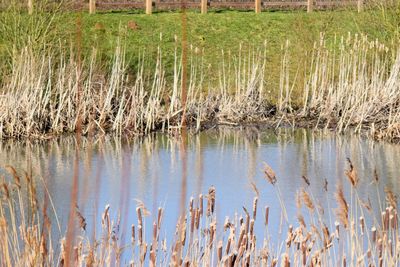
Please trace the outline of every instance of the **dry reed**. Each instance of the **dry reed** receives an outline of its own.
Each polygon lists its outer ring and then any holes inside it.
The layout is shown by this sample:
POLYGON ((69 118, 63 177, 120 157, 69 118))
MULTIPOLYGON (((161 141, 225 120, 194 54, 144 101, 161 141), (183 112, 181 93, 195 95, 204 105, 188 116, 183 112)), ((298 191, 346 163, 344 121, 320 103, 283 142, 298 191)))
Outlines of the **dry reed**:
MULTIPOLYGON (((163 214, 169 211, 159 208, 152 222, 147 222, 145 218, 149 214, 143 202, 138 200, 136 209, 137 225, 131 225, 130 240, 127 244, 120 242, 120 236, 126 233, 119 232, 121 217, 111 217, 111 207, 107 204, 101 217, 101 231, 89 239, 86 235, 86 220, 82 211, 76 207, 75 212, 76 226, 82 229, 81 234, 74 237, 71 261, 74 266, 100 266, 118 264, 127 261, 133 265, 166 266, 275 266, 279 263, 283 266, 330 266, 334 263, 340 261, 347 266, 397 266, 399 262, 399 230, 397 208, 397 201, 394 192, 386 191, 388 205, 381 214, 382 219, 375 219, 373 212, 355 218, 354 212, 363 208, 359 200, 348 204, 342 186, 338 186, 336 194, 338 205, 336 218, 340 223, 326 221, 320 214, 310 195, 305 189, 301 190, 301 200, 311 212, 305 219, 299 208, 297 218, 299 225, 287 224, 286 238, 280 243, 275 244, 269 236, 270 218, 270 208, 265 206, 263 222, 267 231, 263 242, 257 242, 263 238, 257 230, 257 208, 262 197, 263 192, 252 201, 252 215, 247 207, 243 207, 243 214, 239 214, 241 219, 226 217, 225 222, 219 224, 216 214, 218 198, 215 187, 210 187, 207 196, 206 216, 202 216, 203 195, 199 195, 198 202, 193 197, 189 200, 187 209, 177 221, 175 235, 170 239, 160 239, 163 228, 163 214)), ((14 178, 20 175, 14 168, 6 167, 11 172, 2 184, 0 208, 0 262, 1 266, 52 265, 63 265, 66 261, 66 239, 57 240, 61 245, 61 251, 54 250, 51 235, 53 226, 49 220, 46 202, 40 202, 35 190, 30 189, 33 177, 28 176, 25 182, 14 178), (26 207, 31 207, 34 221, 22 215, 26 207), (18 197, 23 190, 31 191, 27 199, 18 197), (35 201, 37 206, 31 206, 35 201)), ((278 184, 273 183, 275 191, 279 189, 278 184)))

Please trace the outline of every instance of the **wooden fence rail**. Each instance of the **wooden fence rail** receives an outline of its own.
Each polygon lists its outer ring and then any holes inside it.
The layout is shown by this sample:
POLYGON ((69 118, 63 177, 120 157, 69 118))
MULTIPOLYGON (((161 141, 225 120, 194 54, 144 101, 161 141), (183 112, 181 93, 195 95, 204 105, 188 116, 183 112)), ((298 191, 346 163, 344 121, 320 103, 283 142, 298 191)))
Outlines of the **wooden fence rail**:
MULTIPOLYGON (((300 1, 282 0, 241 0, 237 1, 233 0, 222 1, 214 0, 191 0, 185 2, 185 8, 195 9, 200 8, 202 14, 206 14, 208 8, 221 8, 244 9, 254 9, 255 13, 259 13, 263 10, 274 9, 306 9, 308 13, 318 9, 324 9, 340 7, 356 7, 359 13, 363 10, 364 0, 304 0, 300 1)), ((85 5, 90 14, 94 14, 97 10, 136 9, 144 9, 147 14, 152 14, 153 9, 161 10, 170 9, 179 9, 182 5, 181 1, 173 1, 169 0, 165 1, 161 0, 136 0, 132 1, 122 0, 109 1, 105 0, 89 0, 88 4, 85 5)), ((35 0, 26 0, 27 2, 29 14, 33 14, 35 0)))

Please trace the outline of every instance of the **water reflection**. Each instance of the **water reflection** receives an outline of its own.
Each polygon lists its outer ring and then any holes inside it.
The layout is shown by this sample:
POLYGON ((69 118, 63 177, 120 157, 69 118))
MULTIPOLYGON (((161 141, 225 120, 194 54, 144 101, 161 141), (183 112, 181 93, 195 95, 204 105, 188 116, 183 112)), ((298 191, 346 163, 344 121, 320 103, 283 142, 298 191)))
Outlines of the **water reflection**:
MULTIPOLYGON (((95 139, 87 138, 81 140, 79 151, 78 207, 86 217, 89 226, 99 224, 100 215, 106 205, 110 204, 113 216, 121 215, 121 236, 128 232, 131 224, 137 221, 135 207, 141 200, 151 213, 145 220, 156 221, 158 207, 164 207, 165 211, 163 236, 172 236, 180 213, 191 196, 197 197, 200 193, 206 193, 211 185, 215 186, 217 194, 217 218, 221 223, 228 215, 232 217, 236 212, 242 213, 242 206, 251 207, 255 194, 250 184, 255 184, 260 194, 259 207, 270 206, 271 232, 280 233, 281 211, 275 189, 265 180, 262 170, 262 162, 267 162, 277 173, 280 188, 290 221, 295 223, 298 211, 295 204, 295 195, 300 188, 307 186, 301 178, 304 174, 310 181, 309 191, 316 202, 326 211, 326 216, 334 216, 329 210, 336 206, 333 192, 338 183, 348 184, 343 173, 347 167, 346 158, 351 158, 358 171, 360 179, 359 194, 363 200, 371 199, 374 210, 379 211, 375 186, 371 185, 375 168, 381 177, 380 195, 383 195, 383 187, 388 184, 396 193, 400 193, 399 170, 397 166, 400 159, 400 147, 394 144, 378 143, 355 136, 337 136, 333 133, 322 131, 312 132, 302 129, 293 130, 289 129, 269 130, 258 131, 254 128, 241 129, 224 129, 212 130, 195 135, 180 137, 156 134, 144 138, 126 139, 109 136, 95 139), (328 194, 324 191, 325 179, 328 183, 328 194)), ((0 166, 11 164, 19 170, 27 170, 37 178, 42 177, 47 186, 61 225, 64 230, 68 222, 71 192, 73 185, 75 151, 77 143, 74 137, 66 137, 55 140, 23 142, 11 141, 0 143, 0 166)), ((262 221, 260 219, 259 232, 263 235, 262 221)), ((89 227, 94 236, 97 227, 89 227)), ((278 234, 274 237, 278 242, 282 238, 278 234)), ((37 179, 38 184, 42 183, 42 179, 37 179)), ((145 229, 150 233, 151 229, 145 229)))

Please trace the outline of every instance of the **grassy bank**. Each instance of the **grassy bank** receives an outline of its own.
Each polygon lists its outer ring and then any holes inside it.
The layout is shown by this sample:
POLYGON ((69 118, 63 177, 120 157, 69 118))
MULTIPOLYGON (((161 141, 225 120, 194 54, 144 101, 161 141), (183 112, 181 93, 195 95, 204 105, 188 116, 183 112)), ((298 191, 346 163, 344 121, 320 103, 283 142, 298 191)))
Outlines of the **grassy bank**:
MULTIPOLYGON (((372 40, 377 38, 382 42, 390 43, 398 30, 394 28, 398 21, 385 21, 386 15, 377 10, 359 14, 351 10, 324 11, 308 14, 303 11, 281 12, 264 12, 260 14, 255 14, 251 11, 229 11, 223 10, 209 12, 206 16, 194 11, 189 12, 187 17, 188 45, 204 54, 204 64, 209 65, 213 72, 217 72, 223 51, 227 54, 237 55, 240 45, 246 49, 257 48, 261 46, 267 41, 267 57, 271 67, 270 72, 274 73, 277 79, 278 74, 273 67, 279 65, 282 54, 281 50, 286 41, 290 41, 291 57, 292 62, 301 65, 308 56, 314 45, 320 39, 320 33, 324 33, 329 47, 333 45, 335 37, 350 34, 365 34, 372 40)), ((15 13, 10 11, 1 13, 3 28, 0 32, 0 55, 4 58, 11 57, 13 49, 18 50, 29 44, 35 47, 56 47, 61 45, 68 49, 71 45, 76 43, 77 35, 77 18, 81 19, 81 38, 82 52, 85 58, 90 55, 93 48, 97 49, 104 65, 111 65, 117 43, 126 46, 127 62, 132 69, 137 67, 138 51, 146 51, 146 55, 154 64, 156 60, 157 48, 162 48, 167 77, 171 78, 173 70, 174 50, 181 37, 181 14, 177 12, 162 12, 149 16, 136 12, 110 12, 93 15, 82 13, 60 11, 53 14, 39 12, 30 17, 26 14, 19 15, 15 19, 15 13)))

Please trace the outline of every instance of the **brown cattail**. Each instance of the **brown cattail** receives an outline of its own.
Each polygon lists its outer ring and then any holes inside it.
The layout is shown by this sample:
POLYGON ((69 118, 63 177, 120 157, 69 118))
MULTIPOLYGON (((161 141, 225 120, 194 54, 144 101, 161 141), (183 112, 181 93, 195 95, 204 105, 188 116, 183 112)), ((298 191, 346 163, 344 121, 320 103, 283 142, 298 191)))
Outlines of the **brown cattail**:
POLYGON ((198 209, 192 209, 190 213, 190 233, 193 234, 195 226, 196 214, 196 210, 198 209))
POLYGON ((372 227, 371 230, 371 232, 372 238, 371 238, 374 243, 377 241, 377 231, 376 227, 372 227))
POLYGON ((219 263, 222 259, 222 251, 223 245, 222 241, 220 241, 218 242, 217 251, 218 261, 219 263))
POLYGON ((193 197, 190 198, 189 207, 189 212, 192 212, 193 210, 193 205, 194 201, 193 197))
POLYGON ((361 231, 362 236, 363 235, 365 231, 365 222, 364 217, 361 216, 359 219, 361 231))
POLYGON ((294 226, 290 225, 288 231, 288 236, 286 240, 286 244, 287 248, 290 248, 292 243, 293 233, 293 227, 294 226))
POLYGON ((256 196, 253 201, 253 219, 256 220, 257 210, 258 199, 256 196))
POLYGON ((198 230, 200 226, 200 210, 198 209, 196 209, 195 216, 195 226, 196 230, 198 230))
POLYGON ((245 234, 245 230, 243 226, 242 225, 241 229, 237 245, 237 249, 239 249, 242 242, 243 238, 245 234))
POLYGON ((282 266, 285 267, 290 267, 290 262, 288 254, 284 253, 286 254, 283 254, 282 259, 282 266))
POLYGON ((268 226, 269 220, 269 208, 267 205, 265 208, 265 226, 268 226))
POLYGON ((389 216, 388 212, 384 211, 383 211, 381 216, 382 216, 383 231, 384 229, 385 231, 388 230, 389 222, 389 216))
POLYGON ((180 229, 181 231, 181 240, 182 246, 185 246, 186 238, 186 226, 187 228, 186 222, 187 224, 186 217, 183 221, 182 228, 180 229))
POLYGON ((142 208, 138 207, 136 209, 138 220, 138 224, 139 226, 143 226, 143 219, 141 209, 142 208))
POLYGON ((246 234, 243 236, 242 242, 242 246, 243 246, 245 250, 247 250, 248 244, 248 238, 246 234))
POLYGON ((158 215, 157 222, 158 228, 160 231, 161 225, 163 210, 160 206, 158 209, 158 215))
POLYGON ((381 238, 379 238, 377 242, 377 248, 379 256, 380 257, 382 256, 383 252, 383 242, 381 238))
POLYGON ((241 245, 238 251, 236 261, 239 262, 241 261, 241 259, 243 256, 245 249, 243 245, 241 245))
POLYGON ((211 222, 210 229, 210 234, 209 243, 209 247, 212 248, 213 246, 215 236, 216 228, 216 224, 214 221, 212 224, 211 222))
POLYGON ((147 250, 147 244, 145 243, 143 243, 141 247, 140 261, 142 266, 143 266, 143 264, 146 258, 147 250))
POLYGON ((142 225, 140 225, 136 228, 138 228, 138 237, 139 245, 142 245, 143 243, 143 232, 142 225))
POLYGON ((215 197, 216 199, 215 187, 213 186, 209 188, 208 196, 207 209, 207 216, 209 216, 214 213, 215 205, 215 197))
POLYGON ((395 210, 394 209, 393 214, 390 215, 390 222, 392 229, 396 230, 398 227, 398 215, 396 210, 395 210))
POLYGON ((302 242, 301 246, 302 256, 302 265, 305 266, 306 266, 307 260, 307 251, 306 242, 302 242))
POLYGON ((136 237, 135 230, 135 226, 133 223, 131 226, 131 242, 133 247, 135 244, 135 235, 136 237))
POLYGON ((153 247, 151 247, 150 252, 150 265, 148 266, 155 267, 156 265, 156 255, 155 251, 153 247))
POLYGON ((231 246, 231 242, 232 238, 231 235, 228 239, 225 250, 225 254, 228 255, 230 251, 231 246))
POLYGON ((335 221, 335 234, 337 239, 339 240, 340 234, 340 223, 337 221, 335 221))
POLYGON ((240 226, 242 226, 244 222, 243 218, 244 217, 240 216, 239 221, 240 226))
POLYGON ((250 224, 250 232, 249 230, 250 236, 253 236, 254 232, 254 228, 255 220, 253 219, 251 219, 250 224))
POLYGON ((153 246, 155 245, 157 240, 158 234, 158 228, 156 222, 153 222, 153 246))
POLYGON ((203 216, 203 196, 201 193, 199 196, 199 208, 200 216, 203 216))
POLYGON ((250 222, 250 218, 249 214, 246 214, 246 218, 245 231, 246 235, 249 231, 250 222))

